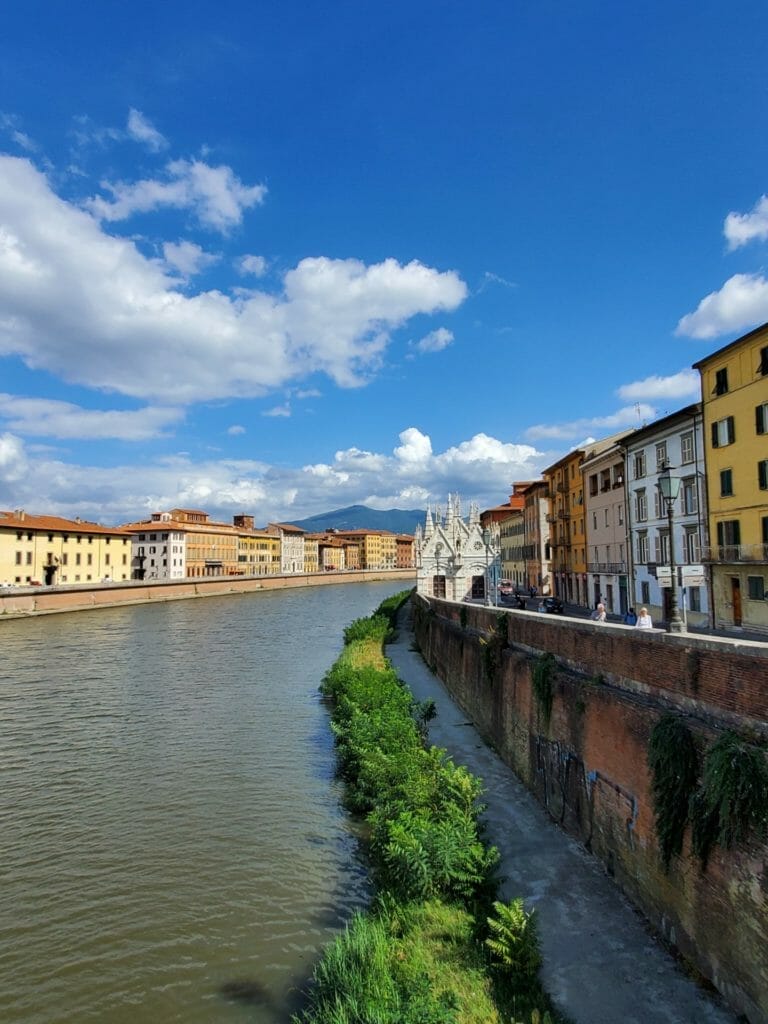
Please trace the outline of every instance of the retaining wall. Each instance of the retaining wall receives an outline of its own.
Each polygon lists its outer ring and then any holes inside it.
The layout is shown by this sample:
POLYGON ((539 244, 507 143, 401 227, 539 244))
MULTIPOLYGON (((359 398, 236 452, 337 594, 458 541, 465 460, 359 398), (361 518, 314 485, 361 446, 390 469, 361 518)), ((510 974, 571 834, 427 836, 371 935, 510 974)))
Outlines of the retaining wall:
POLYGON ((756 838, 727 853, 716 847, 705 872, 691 852, 688 833, 683 853, 665 873, 656 838, 647 754, 651 730, 667 710, 679 710, 702 744, 708 744, 727 727, 745 730, 754 738, 768 737, 768 647, 723 640, 637 631, 629 628, 527 612, 503 611, 415 597, 414 627, 422 655, 489 741, 563 828, 586 845, 660 934, 752 1024, 768 1024, 768 846, 756 838), (547 722, 532 690, 531 669, 543 651, 557 657, 552 714, 547 722), (495 647, 492 659, 485 641, 496 627, 508 646, 495 647))

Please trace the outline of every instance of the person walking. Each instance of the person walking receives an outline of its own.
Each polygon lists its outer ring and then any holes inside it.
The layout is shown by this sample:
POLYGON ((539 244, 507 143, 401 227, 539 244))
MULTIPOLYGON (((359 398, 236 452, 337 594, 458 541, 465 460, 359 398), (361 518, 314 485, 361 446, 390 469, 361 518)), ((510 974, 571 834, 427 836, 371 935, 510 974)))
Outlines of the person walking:
POLYGON ((595 621, 604 623, 606 620, 606 612, 604 604, 598 603, 595 610, 592 614, 592 619, 595 621))
POLYGON ((652 629, 654 625, 646 607, 642 607, 634 628, 643 629, 652 629))
POLYGON ((630 607, 627 612, 624 618, 624 623, 629 626, 635 626, 637 622, 637 615, 634 610, 635 609, 630 607))

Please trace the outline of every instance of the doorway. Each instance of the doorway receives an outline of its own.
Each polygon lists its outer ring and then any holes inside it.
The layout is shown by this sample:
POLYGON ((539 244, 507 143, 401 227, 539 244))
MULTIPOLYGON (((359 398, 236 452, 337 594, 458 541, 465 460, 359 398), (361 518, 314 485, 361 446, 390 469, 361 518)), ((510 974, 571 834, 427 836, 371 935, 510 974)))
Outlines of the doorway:
POLYGON ((740 577, 731 577, 731 592, 733 611, 733 624, 736 626, 742 626, 742 608, 740 588, 740 577))

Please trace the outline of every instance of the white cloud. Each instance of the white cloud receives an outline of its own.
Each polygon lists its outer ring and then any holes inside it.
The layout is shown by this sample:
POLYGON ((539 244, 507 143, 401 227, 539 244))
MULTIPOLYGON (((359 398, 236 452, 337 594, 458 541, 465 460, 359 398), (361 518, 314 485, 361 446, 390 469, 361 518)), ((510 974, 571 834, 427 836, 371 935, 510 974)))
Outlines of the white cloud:
POLYGON ((752 210, 745 214, 734 212, 729 213, 724 222, 724 233, 731 250, 741 247, 754 239, 765 240, 768 236, 768 196, 763 195, 756 203, 752 210))
POLYGON ((223 233, 241 224, 243 211, 263 202, 267 189, 264 185, 245 186, 228 166, 213 167, 199 160, 190 161, 181 159, 167 163, 165 180, 145 179, 131 184, 123 182, 102 182, 102 188, 111 194, 112 201, 97 195, 86 200, 82 204, 100 220, 111 222, 124 220, 138 212, 145 213, 164 207, 191 210, 203 226, 223 233))
POLYGON ((604 436, 626 429, 639 427, 655 418, 657 413, 653 406, 641 403, 624 407, 611 414, 599 417, 585 418, 558 424, 540 424, 532 426, 525 431, 526 437, 535 440, 567 440, 581 437, 594 432, 604 436))
POLYGON ((620 386, 617 390, 617 394, 623 401, 638 401, 647 400, 688 398, 697 399, 700 395, 700 378, 698 373, 691 369, 684 369, 677 373, 666 377, 658 376, 651 376, 644 379, 620 386))
POLYGON ((429 437, 413 426, 401 432, 398 444, 391 453, 370 452, 353 446, 337 452, 331 461, 293 468, 270 466, 257 461, 216 459, 196 462, 186 455, 107 468, 64 462, 46 453, 32 453, 13 434, 0 435, 0 508, 25 507, 31 511, 90 518, 111 524, 138 519, 150 512, 180 506, 201 507, 218 518, 228 519, 232 514, 249 510, 262 525, 269 521, 298 519, 321 511, 362 502, 376 508, 410 508, 445 502, 447 492, 459 493, 467 503, 476 499, 484 508, 506 500, 511 480, 536 478, 553 457, 528 445, 512 444, 481 434, 435 454, 429 437))
POLYGON ((257 291, 234 298, 215 290, 183 295, 177 281, 159 261, 145 258, 131 240, 109 235, 92 215, 54 195, 45 176, 27 160, 0 155, 0 355, 18 355, 30 368, 47 371, 71 383, 118 392, 155 403, 177 405, 196 401, 234 397, 256 397, 321 371, 341 386, 361 386, 379 366, 391 332, 415 315, 454 310, 466 298, 467 287, 455 271, 440 272, 414 261, 404 266, 391 258, 370 267, 358 261, 316 257, 305 259, 284 275, 282 292, 257 291))
POLYGON ((178 271, 186 278, 195 275, 218 261, 220 257, 216 254, 208 253, 195 243, 188 241, 182 241, 178 243, 165 242, 162 247, 165 261, 169 266, 178 271))
POLYGON ((695 311, 684 316, 678 323, 676 334, 702 339, 708 339, 727 333, 753 327, 768 320, 768 281, 760 274, 737 274, 730 278, 719 291, 712 292, 701 301, 695 311))
POLYGON ((310 388, 308 389, 297 389, 294 393, 296 398, 302 400, 310 398, 314 398, 321 397, 322 395, 321 391, 315 388, 310 388))
POLYGON ((244 255, 235 263, 240 273, 246 275, 252 275, 258 278, 264 276, 267 270, 267 261, 263 256, 255 255, 244 255))
POLYGON ((56 400, 20 397, 0 393, 0 419, 5 420, 8 428, 26 436, 42 436, 63 439, 116 439, 126 441, 141 441, 164 435, 167 430, 182 421, 185 415, 181 409, 152 407, 131 411, 109 410, 87 410, 73 404, 56 400))
POLYGON ((5 130, 16 145, 28 152, 35 152, 38 148, 36 144, 27 133, 23 132, 17 127, 19 119, 14 115, 0 113, 0 128, 5 130))
POLYGON ((168 146, 167 140, 142 113, 134 108, 130 108, 127 121, 127 134, 133 139, 145 145, 153 152, 158 152, 168 146))
POLYGON ((486 271, 483 276, 483 280, 479 291, 483 291, 488 284, 498 284, 504 287, 513 289, 517 287, 517 284, 506 279, 492 272, 486 271))
POLYGON ((430 332, 415 344, 416 349, 422 353, 429 353, 441 351, 452 343, 454 339, 453 333, 447 329, 442 327, 430 332))
POLYGON ((291 414, 290 404, 286 403, 285 404, 273 407, 262 412, 262 415, 266 417, 285 418, 290 418, 291 414))
POLYGON ((242 435, 246 433, 246 429, 243 425, 233 424, 227 430, 227 434, 231 436, 235 436, 242 435))

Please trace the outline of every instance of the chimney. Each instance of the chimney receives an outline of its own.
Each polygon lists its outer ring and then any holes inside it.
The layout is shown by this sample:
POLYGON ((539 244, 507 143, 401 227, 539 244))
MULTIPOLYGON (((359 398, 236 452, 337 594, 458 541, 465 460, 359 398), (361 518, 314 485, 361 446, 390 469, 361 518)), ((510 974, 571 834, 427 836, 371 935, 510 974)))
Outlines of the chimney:
POLYGON ((22 521, 26 520, 25 519, 25 509, 16 509, 14 513, 15 517, 22 521))

